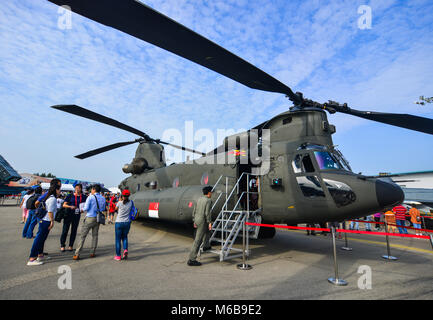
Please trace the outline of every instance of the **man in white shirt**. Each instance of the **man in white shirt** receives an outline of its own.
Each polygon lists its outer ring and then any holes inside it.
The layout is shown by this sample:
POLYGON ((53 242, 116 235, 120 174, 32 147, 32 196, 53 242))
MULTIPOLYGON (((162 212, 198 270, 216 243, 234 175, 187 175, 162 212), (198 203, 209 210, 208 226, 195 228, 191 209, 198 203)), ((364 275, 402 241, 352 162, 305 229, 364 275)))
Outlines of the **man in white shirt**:
POLYGON ((96 251, 98 240, 99 222, 98 224, 97 218, 98 212, 104 212, 106 204, 105 198, 100 194, 101 190, 101 185, 94 185, 91 190, 91 195, 88 196, 84 209, 86 212, 86 217, 82 225, 81 238, 79 245, 76 250, 73 260, 80 260, 80 253, 83 247, 86 237, 90 230, 92 230, 92 252, 89 257, 94 258, 96 255, 96 251))

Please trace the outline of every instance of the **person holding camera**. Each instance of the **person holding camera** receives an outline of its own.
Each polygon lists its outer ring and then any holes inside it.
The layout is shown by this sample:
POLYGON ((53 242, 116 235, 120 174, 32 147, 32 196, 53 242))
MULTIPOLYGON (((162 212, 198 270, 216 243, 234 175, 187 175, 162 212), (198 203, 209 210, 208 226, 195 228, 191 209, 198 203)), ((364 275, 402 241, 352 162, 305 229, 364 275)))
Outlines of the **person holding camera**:
POLYGON ((131 194, 129 190, 124 190, 122 193, 122 197, 120 201, 118 201, 116 205, 117 217, 115 223, 115 242, 116 254, 114 260, 120 261, 121 259, 120 252, 121 254, 121 245, 123 242, 123 260, 126 260, 128 256, 128 234, 130 230, 131 222, 130 213, 133 207, 133 202, 129 198, 131 194))

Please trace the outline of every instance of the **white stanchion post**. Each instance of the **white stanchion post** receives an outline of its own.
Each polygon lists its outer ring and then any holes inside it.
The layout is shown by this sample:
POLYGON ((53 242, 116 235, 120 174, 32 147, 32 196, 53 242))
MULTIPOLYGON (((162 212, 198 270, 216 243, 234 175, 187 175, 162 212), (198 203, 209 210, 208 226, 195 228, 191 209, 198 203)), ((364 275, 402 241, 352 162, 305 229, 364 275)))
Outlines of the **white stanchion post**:
POLYGON ((248 270, 252 269, 252 266, 246 263, 246 228, 247 228, 246 224, 247 220, 246 220, 243 225, 243 263, 237 265, 237 268, 241 270, 248 270))
POLYGON ((388 233, 388 226, 386 222, 386 221, 384 222, 385 226, 386 237, 387 247, 387 255, 383 255, 382 258, 393 261, 396 260, 397 260, 397 258, 391 255, 390 251, 390 247, 388 233))
POLYGON ((423 229, 426 230, 427 229, 425 225, 424 215, 423 217, 422 215, 423 229))
MULTIPOLYGON (((345 244, 342 248, 341 246, 341 249, 347 251, 352 251, 353 249, 348 246, 348 243, 347 234, 348 233, 344 232, 345 240, 345 244)), ((345 221, 342 223, 345 224, 345 221)))
POLYGON ((347 284, 348 283, 344 280, 339 278, 338 272, 337 255, 336 245, 335 234, 335 228, 333 227, 331 227, 332 239, 333 244, 334 264, 335 274, 335 278, 328 278, 328 282, 338 286, 346 286, 347 284))

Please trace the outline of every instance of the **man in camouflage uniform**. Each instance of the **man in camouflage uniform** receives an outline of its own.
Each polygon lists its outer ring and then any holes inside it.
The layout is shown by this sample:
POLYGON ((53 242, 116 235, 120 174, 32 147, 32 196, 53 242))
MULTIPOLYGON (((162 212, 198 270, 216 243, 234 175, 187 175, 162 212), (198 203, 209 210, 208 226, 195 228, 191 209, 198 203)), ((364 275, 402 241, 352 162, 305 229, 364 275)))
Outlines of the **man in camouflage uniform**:
POLYGON ((212 228, 211 217, 211 209, 212 203, 211 199, 212 193, 212 187, 208 186, 203 189, 203 197, 199 198, 196 206, 193 211, 192 216, 194 227, 197 229, 195 238, 190 254, 189 259, 187 264, 190 266, 199 266, 202 264, 196 260, 198 252, 203 242, 206 247, 209 237, 209 232, 212 228))

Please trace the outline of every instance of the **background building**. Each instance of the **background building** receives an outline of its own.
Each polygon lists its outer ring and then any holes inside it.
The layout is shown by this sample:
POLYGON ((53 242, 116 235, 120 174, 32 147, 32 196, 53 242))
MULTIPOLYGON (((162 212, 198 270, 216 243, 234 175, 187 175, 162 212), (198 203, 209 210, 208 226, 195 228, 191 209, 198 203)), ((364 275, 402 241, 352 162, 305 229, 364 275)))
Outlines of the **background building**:
POLYGON ((421 171, 419 172, 397 173, 398 174, 384 173, 380 173, 379 176, 385 180, 389 179, 400 186, 403 190, 405 195, 405 203, 414 202, 418 202, 433 208, 433 171, 421 171))

